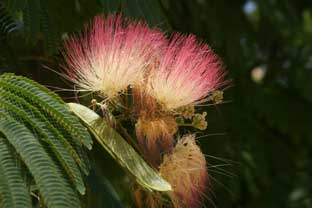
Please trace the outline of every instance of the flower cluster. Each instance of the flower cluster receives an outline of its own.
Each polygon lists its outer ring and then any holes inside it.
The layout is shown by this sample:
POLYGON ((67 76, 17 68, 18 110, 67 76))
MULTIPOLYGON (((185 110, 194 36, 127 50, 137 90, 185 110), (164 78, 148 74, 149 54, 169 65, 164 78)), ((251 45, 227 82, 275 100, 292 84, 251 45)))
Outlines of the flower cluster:
POLYGON ((79 36, 75 36, 65 43, 65 50, 64 54, 67 64, 66 71, 71 81, 76 84, 78 88, 85 91, 100 92, 104 97, 111 98, 126 90, 130 86, 137 86, 144 89, 146 93, 153 97, 166 110, 174 110, 187 105, 199 103, 210 93, 224 85, 224 71, 217 57, 212 51, 208 45, 198 42, 193 35, 185 36, 181 34, 174 34, 170 40, 167 40, 164 34, 155 29, 151 29, 145 24, 141 22, 133 22, 122 19, 121 15, 113 15, 105 19, 99 16, 94 19, 93 23, 87 26, 83 34, 79 36))
MULTIPOLYGON (((98 92, 104 101, 109 100, 120 102, 119 106, 123 106, 122 110, 116 108, 114 112, 119 111, 118 116, 123 115, 126 119, 130 117, 129 121, 134 122, 136 141, 144 158, 158 170, 162 176, 170 182, 173 188, 173 192, 169 194, 173 207, 200 207, 204 192, 209 180, 205 158, 195 141, 195 136, 191 135, 182 137, 176 141, 175 136, 181 126, 189 126, 202 130, 207 129, 206 112, 196 113, 196 105, 211 101, 217 104, 222 102, 223 93, 220 89, 226 84, 224 80, 225 72, 220 61, 207 44, 197 41, 194 35, 186 36, 178 33, 174 34, 168 39, 165 34, 156 29, 151 29, 144 23, 124 20, 121 15, 113 15, 106 18, 99 16, 88 26, 82 34, 71 38, 65 44, 66 71, 69 78, 82 91, 98 92), (132 102, 127 101, 130 93, 132 102)), ((147 194, 149 198, 147 205, 155 204, 156 198, 147 194)), ((137 196, 141 194, 141 189, 135 192, 137 196)), ((144 204, 138 196, 138 204, 144 204)))
POLYGON ((146 24, 138 22, 130 22, 124 19, 119 15, 115 16, 111 16, 104 20, 100 15, 94 19, 93 23, 87 26, 83 34, 79 36, 75 36, 65 43, 65 50, 64 54, 67 65, 67 73, 70 80, 80 89, 85 91, 100 92, 102 96, 112 99, 129 86, 141 85, 144 81, 144 74, 153 60, 153 56, 157 56, 156 52, 162 43, 163 36, 158 30, 150 30, 146 24))
POLYGON ((165 50, 163 55, 157 68, 152 69, 152 71, 148 81, 148 92, 168 110, 175 110, 181 107, 201 102, 202 99, 206 97, 208 93, 214 91, 223 85, 222 80, 224 73, 220 63, 216 56, 206 44, 202 43, 198 43, 193 35, 185 36, 176 33, 172 38, 165 50))

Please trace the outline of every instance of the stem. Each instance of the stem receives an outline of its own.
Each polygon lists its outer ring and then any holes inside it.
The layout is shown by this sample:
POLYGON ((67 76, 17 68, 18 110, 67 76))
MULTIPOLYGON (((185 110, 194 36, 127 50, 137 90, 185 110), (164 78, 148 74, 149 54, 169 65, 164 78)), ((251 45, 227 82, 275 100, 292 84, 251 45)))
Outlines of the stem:
POLYGON ((178 126, 187 126, 194 127, 194 125, 189 123, 187 124, 188 123, 180 124, 178 122, 178 126))

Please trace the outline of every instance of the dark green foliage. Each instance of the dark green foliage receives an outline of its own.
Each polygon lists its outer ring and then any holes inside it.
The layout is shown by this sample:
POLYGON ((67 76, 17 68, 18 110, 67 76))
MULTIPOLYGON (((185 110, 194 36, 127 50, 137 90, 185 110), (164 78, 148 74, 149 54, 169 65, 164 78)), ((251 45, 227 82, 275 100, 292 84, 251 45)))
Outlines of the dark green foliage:
POLYGON ((56 32, 51 22, 46 6, 46 1, 36 0, 20 0, 16 1, 7 1, 6 8, 12 15, 19 16, 22 20, 24 28, 24 33, 27 41, 32 44, 36 44, 37 39, 42 33, 43 35, 44 47, 45 51, 51 54, 56 51, 57 41, 56 32))
POLYGON ((64 103, 60 103, 60 98, 56 99, 56 95, 52 96, 50 92, 47 91, 47 89, 43 90, 41 86, 32 84, 33 82, 24 78, 15 76, 11 74, 3 74, 0 80, 0 85, 6 90, 11 91, 17 95, 22 97, 29 102, 39 107, 43 112, 51 117, 51 118, 64 127, 64 128, 72 138, 78 138, 82 144, 84 144, 90 150, 92 146, 92 141, 89 135, 86 131, 78 121, 78 119, 70 115, 66 106, 64 106, 64 103), (58 102, 54 101, 57 100, 58 102))
MULTIPOLYGON (((33 133, 29 131, 26 127, 13 120, 9 119, 4 119, 0 121, 0 130, 2 133, 20 156, 23 161, 28 168, 32 175, 45 204, 49 207, 79 207, 79 199, 76 193, 72 189, 70 185, 62 175, 59 169, 54 165, 52 160, 49 156, 33 133)), ((14 196, 18 193, 12 190, 12 195, 14 196)))
POLYGON ((16 69, 16 64, 15 57, 9 44, 9 41, 12 35, 12 33, 14 33, 21 30, 22 26, 20 22, 13 19, 14 18, 10 15, 2 2, 0 2, 0 74, 2 70, 3 71, 9 71, 9 69, 16 69))
POLYGON ((30 207, 31 204, 30 193, 29 189, 27 188, 24 180, 23 180, 20 167, 16 165, 17 163, 16 159, 13 154, 9 145, 5 138, 0 137, 0 173, 1 177, 0 182, 0 192, 1 198, 0 207, 19 207, 21 208, 30 207))
POLYGON ((115 1, 107 0, 98 0, 101 4, 104 13, 107 14, 117 12, 122 12, 124 15, 132 17, 138 19, 143 19, 148 22, 151 26, 154 26, 168 28, 169 26, 163 10, 162 9, 161 4, 159 1, 155 0, 113 0, 115 1))
POLYGON ((3 196, 3 207, 13 207, 9 204, 18 204, 24 202, 20 207, 30 207, 30 191, 21 175, 24 167, 30 172, 33 179, 37 191, 32 194, 36 194, 43 200, 39 202, 49 207, 80 207, 80 199, 77 193, 85 194, 85 187, 82 173, 87 174, 89 165, 85 163, 85 158, 81 158, 80 154, 86 151, 85 147, 91 148, 92 142, 90 136, 83 126, 78 121, 78 119, 71 115, 67 106, 58 96, 42 86, 28 79, 10 74, 4 74, 0 76, 0 135, 1 143, 0 164, 1 175, 7 180, 1 181, 2 186, 0 192, 3 196), (25 166, 16 166, 15 160, 20 160, 25 166))
POLYGON ((5 41, 6 41, 11 37, 9 37, 11 33, 19 29, 18 27, 18 23, 13 20, 13 17, 10 16, 3 4, 2 2, 0 5, 0 35, 1 39, 0 39, 2 43, 5 41))

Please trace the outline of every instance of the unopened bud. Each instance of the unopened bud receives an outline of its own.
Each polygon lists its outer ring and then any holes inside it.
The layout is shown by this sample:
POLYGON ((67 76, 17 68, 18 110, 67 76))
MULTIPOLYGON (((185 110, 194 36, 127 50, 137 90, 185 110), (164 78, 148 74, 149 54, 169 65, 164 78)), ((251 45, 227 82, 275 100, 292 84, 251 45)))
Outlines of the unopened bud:
POLYGON ((208 113, 204 112, 201 114, 198 113, 194 115, 192 124, 193 126, 194 127, 200 130, 205 130, 207 128, 208 124, 206 120, 205 119, 205 118, 207 114, 208 113))
POLYGON ((195 108, 194 105, 189 105, 181 107, 176 111, 186 119, 191 119, 193 116, 195 112, 195 108))
POLYGON ((212 93, 212 99, 214 102, 214 103, 218 104, 222 103, 223 99, 223 91, 217 90, 213 92, 212 93))

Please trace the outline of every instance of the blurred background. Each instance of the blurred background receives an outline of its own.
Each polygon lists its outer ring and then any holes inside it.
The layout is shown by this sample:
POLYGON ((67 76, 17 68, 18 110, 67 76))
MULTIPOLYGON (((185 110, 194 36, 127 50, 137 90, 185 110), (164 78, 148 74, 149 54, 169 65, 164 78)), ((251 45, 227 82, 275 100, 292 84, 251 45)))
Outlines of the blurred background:
MULTIPOLYGON (((209 171, 212 176, 213 188, 214 192, 210 195, 214 205, 208 199, 205 207, 232 208, 312 208, 312 202, 312 105, 312 0, 306 0, 139 0, 68 0, 64 1, 50 0, 1 0, 0 5, 0 73, 11 72, 29 77, 49 87, 72 88, 54 72, 44 68, 51 68, 56 71, 60 69, 62 43, 69 35, 80 31, 84 24, 91 20, 95 15, 103 13, 122 12, 127 16, 147 21, 150 25, 161 28, 169 33, 173 31, 195 34, 211 46, 221 58, 228 71, 228 78, 233 80, 231 88, 227 89, 224 94, 225 103, 217 106, 211 106, 205 109, 208 113, 208 127, 198 140, 209 164, 209 171)), ((131 208, 131 195, 127 189, 127 179, 118 165, 100 149, 95 148, 92 154, 94 169, 89 179, 90 183, 88 201, 94 207, 121 207, 121 202, 131 208)), ((67 101, 71 100, 72 94, 60 91, 60 95, 67 101)))

